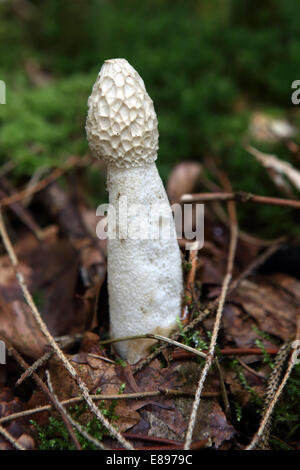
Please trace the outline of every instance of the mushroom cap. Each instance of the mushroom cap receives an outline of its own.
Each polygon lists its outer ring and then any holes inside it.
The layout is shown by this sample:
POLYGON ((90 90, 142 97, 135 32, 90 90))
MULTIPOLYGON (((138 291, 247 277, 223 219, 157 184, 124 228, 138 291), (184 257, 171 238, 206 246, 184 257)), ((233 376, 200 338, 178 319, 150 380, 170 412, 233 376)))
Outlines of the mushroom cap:
POLYGON ((121 168, 137 167, 156 161, 158 148, 158 125, 153 103, 146 90, 143 80, 134 68, 124 59, 111 59, 105 61, 99 73, 88 101, 88 114, 86 124, 87 137, 91 151, 94 155, 105 161, 107 165, 111 165, 121 168))

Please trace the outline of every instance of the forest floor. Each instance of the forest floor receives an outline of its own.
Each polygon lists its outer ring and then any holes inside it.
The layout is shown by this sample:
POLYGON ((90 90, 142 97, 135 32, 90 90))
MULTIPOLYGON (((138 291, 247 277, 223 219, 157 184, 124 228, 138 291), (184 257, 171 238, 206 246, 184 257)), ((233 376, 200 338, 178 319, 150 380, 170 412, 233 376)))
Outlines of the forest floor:
POLYGON ((209 449, 237 450, 249 448, 300 449, 300 373, 294 341, 300 339, 299 307, 300 303, 299 245, 287 237, 265 240, 239 230, 236 206, 247 204, 272 204, 282 207, 289 203, 297 211, 300 203, 293 199, 266 198, 262 201, 232 192, 229 179, 212 158, 207 164, 216 181, 208 193, 194 193, 200 184, 203 189, 207 183, 201 164, 185 162, 176 166, 169 176, 167 190, 171 202, 181 202, 185 193, 194 194, 192 201, 205 201, 205 240, 202 250, 186 251, 184 242, 180 242, 185 280, 184 312, 171 341, 160 340, 147 358, 134 365, 129 365, 118 356, 110 344, 102 344, 108 337, 108 299, 106 281, 106 242, 95 237, 98 218, 86 195, 85 178, 86 168, 91 165, 101 169, 101 164, 85 158, 70 157, 64 166, 32 181, 21 190, 15 188, 9 178, 9 168, 3 168, 0 177, 1 214, 0 229, 2 240, 0 295, 0 338, 6 344, 7 360, 0 368, 0 449, 93 449, 102 448, 171 449, 209 449))

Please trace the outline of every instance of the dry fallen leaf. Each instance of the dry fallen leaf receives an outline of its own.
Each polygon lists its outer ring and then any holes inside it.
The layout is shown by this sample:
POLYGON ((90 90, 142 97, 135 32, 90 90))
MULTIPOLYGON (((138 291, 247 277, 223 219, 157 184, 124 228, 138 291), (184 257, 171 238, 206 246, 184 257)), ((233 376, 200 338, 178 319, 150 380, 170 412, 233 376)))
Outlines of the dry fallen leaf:
MULTIPOLYGON (((49 227, 45 232, 45 238, 40 242, 31 235, 27 235, 19 242, 15 244, 15 250, 19 260, 18 268, 23 274, 27 285, 36 302, 41 314, 53 336, 83 332, 92 325, 95 311, 94 306, 94 299, 81 299, 76 293, 78 278, 78 269, 79 255, 69 242, 57 237, 57 231, 55 227, 49 227)), ((26 304, 7 255, 0 257, 0 334, 12 343, 20 353, 34 359, 38 358, 43 354, 46 342, 35 321, 29 308, 26 304)))
POLYGON ((179 202, 182 195, 186 193, 191 193, 194 189, 197 181, 202 171, 202 164, 195 162, 184 162, 177 165, 172 171, 169 176, 167 184, 167 192, 169 199, 172 204, 179 202))
POLYGON ((296 322, 298 315, 298 307, 291 299, 290 295, 283 290, 271 284, 263 277, 259 277, 256 282, 248 280, 244 280, 236 292, 230 297, 237 303, 241 305, 244 311, 254 319, 259 329, 280 338, 284 341, 291 339, 295 335, 296 322))

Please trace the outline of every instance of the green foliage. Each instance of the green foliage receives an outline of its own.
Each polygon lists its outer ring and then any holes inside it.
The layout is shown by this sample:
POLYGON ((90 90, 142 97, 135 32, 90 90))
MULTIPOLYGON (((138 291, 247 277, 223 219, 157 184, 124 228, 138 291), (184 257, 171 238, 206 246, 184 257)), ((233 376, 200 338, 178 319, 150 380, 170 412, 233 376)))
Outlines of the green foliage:
POLYGON ((185 332, 181 321, 179 317, 177 317, 176 322, 177 320, 177 325, 179 329, 180 336, 182 339, 182 343, 186 345, 194 348, 199 350, 199 351, 203 350, 207 350, 209 347, 208 343, 200 337, 200 335, 198 331, 193 331, 185 332))
POLYGON ((37 433, 39 444, 39 450, 74 450, 75 448, 73 444, 69 441, 69 437, 68 432, 63 423, 63 422, 56 419, 52 417, 49 417, 48 424, 47 426, 39 426, 35 421, 31 420, 31 424, 33 424, 37 433))
MULTIPOLYGON (((214 153, 220 157, 235 189, 277 196, 277 192, 263 168, 243 149, 243 140, 252 109, 275 110, 281 115, 292 114, 295 120, 300 120, 290 102, 291 82, 297 78, 300 67, 300 42, 297 32, 300 27, 300 4, 295 0, 185 0, 154 0, 150 2, 135 0, 79 0, 75 2, 54 0, 32 1, 32 8, 26 15, 18 14, 12 2, 1 2, 0 7, 0 34, 1 78, 7 83, 7 104, 0 107, 0 160, 15 159, 18 163, 16 171, 27 177, 38 167, 60 164, 71 153, 83 154, 87 149, 84 127, 87 99, 101 64, 107 57, 126 57, 141 74, 154 101, 158 115, 160 132, 160 157, 158 163, 164 180, 174 164, 183 159, 202 160, 205 154, 214 153), (26 71, 27 61, 36 61, 52 80, 40 86, 33 86, 26 71)), ((243 227, 250 229, 255 219, 255 231, 271 237, 294 225, 293 212, 267 206, 254 207, 250 204, 239 209, 243 227)), ((97 187, 97 179, 90 175, 93 186, 97 187)))
POLYGON ((126 361, 125 361, 122 359, 118 359, 116 362, 116 364, 121 366, 122 367, 126 367, 127 365, 126 361))
MULTIPOLYGON (((300 363, 294 367, 293 372, 287 384, 277 405, 276 405, 272 422, 272 429, 271 434, 279 438, 286 443, 293 442, 299 442, 300 436, 300 409, 299 405, 300 401, 300 363)), ((272 441, 274 449, 281 449, 283 444, 275 440, 272 441)))
POLYGON ((261 338, 270 342, 276 345, 279 345, 278 338, 274 338, 270 335, 264 331, 260 329, 256 326, 252 326, 252 330, 256 332, 261 338))
MULTIPOLYGON (((291 376, 287 383, 277 404, 276 405, 272 416, 270 441, 273 450, 289 450, 293 449, 293 443, 299 442, 300 436, 300 410, 299 406, 300 400, 300 364, 297 364, 294 368, 291 376)), ((260 414, 262 410, 263 400, 258 396, 256 392, 248 383, 244 373, 236 358, 227 362, 228 367, 232 368, 236 372, 240 382, 245 389, 250 393, 250 401, 255 407, 256 411, 260 414)), ((244 420, 244 413, 239 403, 233 400, 233 404, 235 411, 235 418, 238 423, 244 420)))
POLYGON ((21 93, 12 92, 8 85, 7 105, 0 107, 0 138, 1 144, 0 155, 3 159, 11 155, 17 163, 16 171, 22 174, 30 174, 38 167, 43 166, 58 165, 63 158, 73 153, 82 153, 88 149, 84 137, 84 128, 86 104, 86 98, 90 89, 90 79, 84 75, 74 75, 70 78, 63 79, 45 87, 36 89, 24 88, 21 93))
POLYGON ((274 363, 272 359, 271 358, 270 354, 267 352, 265 347, 262 341, 258 339, 256 339, 255 342, 256 345, 261 349, 263 357, 263 362, 267 364, 273 369, 274 367, 274 363))
POLYGON ((260 412, 263 402, 263 401, 258 395, 256 391, 249 385, 246 377, 239 363, 236 359, 234 359, 230 361, 230 367, 235 371, 240 382, 243 387, 250 395, 250 402, 256 405, 257 407, 257 412, 260 412))
MULTIPOLYGON (((36 432, 39 445, 39 450, 75 450, 75 446, 71 440, 67 430, 63 422, 56 418, 50 416, 48 420, 48 424, 44 426, 39 426, 35 421, 31 420, 36 432)), ((106 430, 98 419, 95 417, 84 426, 83 429, 96 439, 102 441, 103 437, 108 434, 106 430)), ((104 401, 100 401, 99 408, 105 417, 111 421, 115 421, 118 417, 115 413, 115 408, 118 402, 114 401, 107 409, 104 401)), ((83 450, 97 450, 96 446, 86 439, 75 429, 74 430, 77 438, 83 450)), ((76 420, 87 410, 87 405, 84 404, 74 407, 69 410, 72 417, 76 420)))
MULTIPOLYGON (((274 362, 271 357, 269 353, 267 352, 262 340, 261 341, 258 337, 255 341, 256 346, 261 349, 263 357, 263 361, 270 366, 271 369, 275 368, 274 367, 274 362)), ((266 340, 275 344, 278 344, 278 341, 274 340, 269 334, 261 330, 255 326, 251 328, 264 340, 266 340)))
POLYGON ((233 405, 235 409, 235 418, 237 422, 240 422, 242 419, 242 408, 240 404, 238 402, 234 401, 233 400, 233 405))

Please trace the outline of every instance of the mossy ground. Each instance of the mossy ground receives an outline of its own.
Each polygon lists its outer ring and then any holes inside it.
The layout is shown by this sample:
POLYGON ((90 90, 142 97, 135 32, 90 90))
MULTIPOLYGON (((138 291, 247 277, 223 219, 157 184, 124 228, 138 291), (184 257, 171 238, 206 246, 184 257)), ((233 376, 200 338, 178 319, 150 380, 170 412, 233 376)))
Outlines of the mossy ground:
MULTIPOLYGON (((206 154, 218 155, 235 189, 273 196, 280 195, 259 163, 244 150, 243 141, 252 111, 257 109, 291 119, 297 125, 300 119, 297 108, 291 104, 291 84, 300 69, 300 42, 297 32, 300 26, 300 6, 296 0, 241 0, 237 2, 229 0, 190 0, 183 2, 176 0, 155 0, 151 2, 142 2, 135 0, 119 0, 115 2, 84 0, 77 2, 47 0, 43 2, 31 1, 32 7, 22 14, 9 1, 0 4, 0 30, 1 78, 7 85, 7 104, 0 107, 0 161, 11 159, 18 163, 13 176, 20 184, 40 166, 60 165, 70 153, 84 154, 87 150, 84 128, 88 95, 102 62, 109 57, 126 57, 141 74, 152 97, 159 117, 160 141, 159 169, 165 180, 173 164, 184 159, 202 160, 206 154), (28 68, 32 62, 38 64, 46 78, 40 86, 33 85, 28 68)), ((267 237, 290 231, 297 232, 294 213, 284 208, 244 206, 239 209, 241 226, 267 237)), ((90 194, 97 198, 104 198, 104 185, 92 184, 90 194)), ((289 158, 286 149, 279 145, 272 145, 267 149, 279 154, 280 158, 289 158)), ((90 173, 89 180, 96 181, 90 173)))

